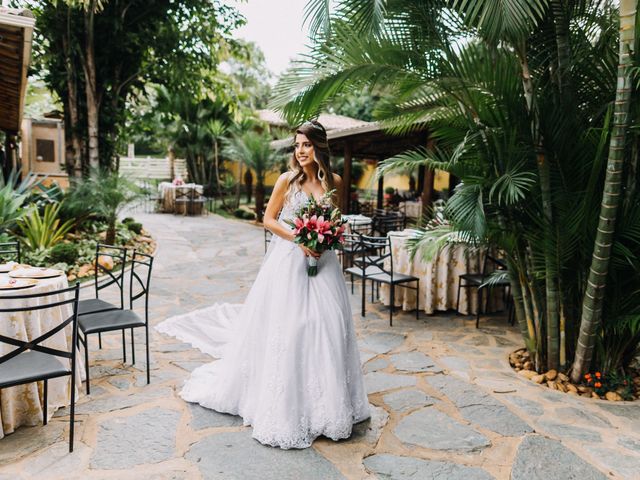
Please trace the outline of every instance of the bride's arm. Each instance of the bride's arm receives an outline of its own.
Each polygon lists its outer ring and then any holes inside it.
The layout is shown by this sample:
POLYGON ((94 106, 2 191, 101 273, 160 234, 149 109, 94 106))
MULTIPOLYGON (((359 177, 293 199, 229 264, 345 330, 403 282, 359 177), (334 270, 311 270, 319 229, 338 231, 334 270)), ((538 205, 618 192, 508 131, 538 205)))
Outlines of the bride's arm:
MULTIPOLYGON (((277 221, 277 216, 284 203, 286 193, 288 189, 288 183, 289 173, 282 173, 278 179, 275 185, 266 209, 263 221, 264 226, 274 234, 286 240, 293 242, 296 238, 292 230, 284 226, 277 221)), ((320 254, 308 249, 302 245, 298 245, 306 256, 320 257, 320 254)))
POLYGON ((289 229, 277 221, 277 216, 283 205, 287 189, 288 189, 288 173, 283 173, 277 180, 265 211, 263 222, 264 226, 274 234, 286 240, 293 241, 295 237, 291 229, 289 229))

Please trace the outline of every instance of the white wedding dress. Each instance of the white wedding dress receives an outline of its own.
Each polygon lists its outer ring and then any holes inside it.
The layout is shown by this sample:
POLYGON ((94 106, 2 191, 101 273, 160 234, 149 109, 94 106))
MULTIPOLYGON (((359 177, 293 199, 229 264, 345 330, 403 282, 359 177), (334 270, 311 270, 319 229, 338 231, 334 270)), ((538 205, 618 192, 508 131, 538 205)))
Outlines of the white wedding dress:
MULTIPOLYGON (((353 424, 369 418, 369 405, 365 390, 348 294, 336 253, 326 251, 319 260, 317 277, 308 277, 306 260, 298 245, 274 235, 265 259, 254 283, 243 305, 216 304, 208 308, 165 320, 155 329, 189 343, 204 352, 221 359, 195 369, 180 393, 184 399, 218 411, 242 416, 245 425, 253 425, 253 437, 262 443, 286 449, 309 447, 317 436, 323 435, 334 440, 350 437, 353 424)), ((309 197, 299 190, 292 193, 283 208, 279 220, 290 219, 309 197)))

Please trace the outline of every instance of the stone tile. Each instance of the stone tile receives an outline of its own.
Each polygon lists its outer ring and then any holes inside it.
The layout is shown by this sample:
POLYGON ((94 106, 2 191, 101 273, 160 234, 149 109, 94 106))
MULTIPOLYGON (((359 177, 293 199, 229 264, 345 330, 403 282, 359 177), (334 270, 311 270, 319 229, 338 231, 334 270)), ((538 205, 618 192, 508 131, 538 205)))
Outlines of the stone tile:
POLYGON ((633 423, 636 429, 640 429, 640 405, 636 404, 617 404, 614 402, 598 402, 601 409, 608 413, 622 418, 633 423))
POLYGON ((529 415, 534 416, 540 416, 544 414, 544 410, 541 404, 535 401, 531 400, 515 395, 510 395, 503 397, 500 397, 503 398, 517 407, 529 415))
POLYGON ((175 343, 173 344, 159 344, 155 345, 154 351, 163 353, 167 353, 180 352, 190 350, 194 348, 191 345, 186 343, 175 343))
POLYGON ((128 469, 137 465, 156 463, 168 460, 175 455, 176 431, 181 414, 177 411, 159 408, 153 408, 129 417, 113 417, 98 424, 97 445, 91 460, 91 469, 114 470, 128 469))
POLYGON ((452 371, 468 371, 470 367, 468 362, 464 359, 459 357, 453 356, 442 356, 444 357, 439 357, 439 361, 447 368, 452 371))
POLYGON ((406 389, 387 394, 383 398, 384 402, 393 410, 398 412, 403 413, 420 408, 433 405, 436 401, 434 398, 417 389, 406 389))
POLYGON ((548 421, 541 421, 536 424, 536 431, 553 435, 562 439, 572 439, 587 442, 601 442, 601 437, 599 433, 595 431, 569 425, 548 421))
POLYGON ((175 361, 171 363, 185 370, 186 371, 191 372, 200 366, 204 365, 205 363, 206 362, 192 361, 175 361))
POLYGON ((634 438, 626 436, 619 438, 617 443, 622 446, 630 450, 640 453, 640 438, 634 438))
MULTIPOLYGON (((159 371, 157 372, 151 371, 150 381, 150 385, 154 385, 162 383, 170 380, 174 380, 180 378, 176 373, 169 371, 159 371)), ((146 370, 144 373, 136 376, 135 383, 135 387, 143 387, 147 385, 147 381, 146 370)))
POLYGON ((123 377, 115 377, 108 380, 109 383, 120 390, 128 390, 131 386, 131 382, 129 378, 123 377))
POLYGON ((352 434, 349 440, 351 441, 362 442, 372 445, 376 444, 382 434, 383 429, 386 425, 390 416, 385 409, 370 404, 371 418, 353 425, 352 434))
POLYGON ((505 436, 519 436, 534 431, 531 427, 510 411, 501 403, 476 386, 450 376, 440 375, 426 378, 427 382, 448 397, 458 408, 465 419, 477 425, 505 436))
POLYGON ((360 350, 360 356, 361 364, 363 365, 373 358, 377 356, 378 355, 377 353, 364 351, 360 350))
POLYGON ((250 479, 307 480, 339 480, 345 478, 331 463, 312 448, 300 450, 286 450, 264 446, 251 438, 249 431, 214 434, 206 437, 192 445, 186 455, 186 459, 198 467, 204 480, 246 480, 250 479))
POLYGON ((74 444, 74 451, 70 454, 68 442, 60 442, 30 458, 24 465, 24 473, 37 478, 55 478, 59 477, 63 478, 67 476, 69 472, 79 472, 85 470, 88 466, 91 449, 76 438, 74 444))
POLYGON ((442 369, 438 368, 430 357, 421 352, 415 351, 413 352, 404 352, 392 355, 391 356, 391 362, 397 370, 408 372, 426 372, 441 373, 442 369))
POLYGON ((561 479, 602 480, 608 478, 591 465, 587 463, 570 450, 557 441, 537 435, 531 435, 524 438, 517 451, 511 474, 511 480, 538 480, 561 479))
POLYGON ((488 480, 496 478, 480 468, 464 466, 449 462, 417 459, 386 454, 379 454, 365 458, 363 462, 367 470, 382 479, 389 480, 461 480, 488 480))
POLYGON ((599 466, 607 471, 611 471, 617 474, 621 478, 630 479, 640 477, 640 456, 636 455, 628 454, 623 453, 616 449, 610 448, 605 448, 599 445, 590 445, 585 448, 593 455, 589 457, 593 463, 599 466))
POLYGON ((572 407, 562 407, 555 410, 555 415, 566 422, 570 422, 577 426, 590 427, 611 427, 611 424, 605 417, 598 413, 589 411, 582 410, 572 407))
POLYGON ((197 404, 190 403, 188 404, 191 415, 191 420, 188 424, 195 430, 201 430, 205 428, 218 427, 223 427, 242 426, 243 424, 242 417, 217 412, 217 411, 205 408, 197 404))
MULTIPOLYGON (((123 409, 142 404, 161 398, 172 397, 174 393, 172 389, 165 387, 147 391, 134 393, 128 395, 118 396, 114 395, 95 400, 91 400, 85 403, 76 406, 76 414, 81 414, 104 413, 123 409)), ((66 412, 66 408, 61 411, 66 412)))
POLYGON ((404 341, 405 335, 395 333, 381 332, 376 332, 363 336, 359 343, 362 345, 362 348, 375 352, 379 354, 386 353, 400 346, 404 341))
POLYGON ((408 415, 401 420, 394 430, 395 435, 405 444, 414 445, 436 450, 446 450, 463 452, 478 451, 491 445, 489 439, 472 428, 460 423, 433 407, 427 407, 408 415))
POLYGON ((373 372, 365 375, 364 377, 365 387, 368 394, 389 390, 402 387, 413 386, 416 384, 416 378, 412 376, 391 374, 382 372, 373 372))
POLYGON ((47 426, 40 425, 32 427, 21 427, 11 434, 7 435, 0 440, 0 466, 10 464, 23 457, 44 449, 60 441, 64 440, 64 432, 67 422, 50 422, 47 426))
POLYGON ((376 371, 385 369, 390 365, 389 361, 385 358, 379 358, 374 360, 370 361, 365 364, 363 369, 364 373, 368 373, 376 371))

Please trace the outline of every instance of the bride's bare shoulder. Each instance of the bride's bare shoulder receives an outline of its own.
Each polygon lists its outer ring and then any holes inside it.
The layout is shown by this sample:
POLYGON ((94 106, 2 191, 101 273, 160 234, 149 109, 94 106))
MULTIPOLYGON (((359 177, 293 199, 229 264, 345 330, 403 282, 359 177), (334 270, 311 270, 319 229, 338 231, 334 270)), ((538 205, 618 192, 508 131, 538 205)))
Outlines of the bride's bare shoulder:
POLYGON ((337 187, 341 186, 343 182, 341 176, 335 173, 333 173, 333 177, 334 185, 337 187))

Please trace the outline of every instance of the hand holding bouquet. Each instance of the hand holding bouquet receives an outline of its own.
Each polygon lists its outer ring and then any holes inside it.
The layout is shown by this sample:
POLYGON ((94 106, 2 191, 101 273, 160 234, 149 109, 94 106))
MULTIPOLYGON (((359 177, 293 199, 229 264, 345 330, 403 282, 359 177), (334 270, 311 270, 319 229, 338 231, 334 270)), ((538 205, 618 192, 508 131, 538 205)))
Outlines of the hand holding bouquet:
MULTIPOLYGON (((327 192, 320 201, 316 202, 315 198, 311 195, 305 206, 298 210, 294 219, 286 222, 293 228, 295 237, 294 242, 320 254, 329 250, 341 249, 344 241, 343 234, 345 228, 341 216, 340 210, 331 205, 330 199, 333 192, 327 192)), ((308 276, 315 276, 317 272, 317 258, 311 256, 307 258, 308 266, 308 276)))

